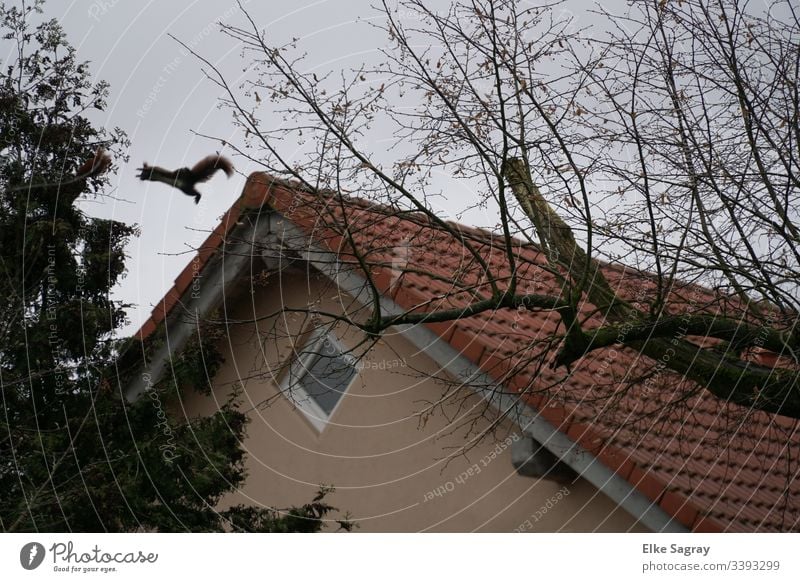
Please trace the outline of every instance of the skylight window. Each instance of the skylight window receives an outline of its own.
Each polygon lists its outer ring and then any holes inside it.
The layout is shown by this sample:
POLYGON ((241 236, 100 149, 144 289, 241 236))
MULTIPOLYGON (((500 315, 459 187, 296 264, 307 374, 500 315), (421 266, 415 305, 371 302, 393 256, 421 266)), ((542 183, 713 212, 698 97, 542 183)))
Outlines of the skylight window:
POLYGON ((345 392, 357 374, 354 359, 346 354, 346 350, 334 335, 323 329, 313 333, 303 349, 298 353, 283 383, 282 390, 287 397, 295 403, 316 429, 322 432, 345 392))

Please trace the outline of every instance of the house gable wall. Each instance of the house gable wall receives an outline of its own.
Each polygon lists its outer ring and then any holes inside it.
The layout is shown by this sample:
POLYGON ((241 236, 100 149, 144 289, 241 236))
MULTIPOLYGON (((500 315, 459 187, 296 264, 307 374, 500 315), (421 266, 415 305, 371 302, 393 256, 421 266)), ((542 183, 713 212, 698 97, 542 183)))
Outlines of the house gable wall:
MULTIPOLYGON (((431 359, 398 334, 386 336, 363 360, 358 374, 322 432, 317 431, 300 410, 277 389, 293 352, 290 338, 298 338, 310 322, 300 314, 286 314, 232 327, 224 349, 226 361, 215 377, 212 396, 189 392, 184 403, 187 416, 210 414, 224 402, 235 385, 242 385, 241 407, 251 419, 245 444, 249 477, 240 491, 227 497, 222 504, 257 503, 282 507, 307 503, 321 483, 337 487, 329 502, 350 514, 364 531, 645 531, 641 524, 583 479, 566 485, 517 475, 512 463, 509 443, 523 435, 519 428, 503 422, 493 433, 475 441, 462 455, 453 456, 460 446, 488 429, 492 415, 483 400, 463 389, 445 399, 455 389, 431 359)), ((249 281, 229 299, 224 311, 231 319, 246 320, 278 312, 283 306, 305 309, 311 300, 322 299, 319 309, 335 312, 357 308, 349 297, 341 297, 326 277, 297 268, 270 274, 267 284, 250 289, 249 281)), ((359 342, 354 331, 336 328, 337 337, 350 348, 359 342)))

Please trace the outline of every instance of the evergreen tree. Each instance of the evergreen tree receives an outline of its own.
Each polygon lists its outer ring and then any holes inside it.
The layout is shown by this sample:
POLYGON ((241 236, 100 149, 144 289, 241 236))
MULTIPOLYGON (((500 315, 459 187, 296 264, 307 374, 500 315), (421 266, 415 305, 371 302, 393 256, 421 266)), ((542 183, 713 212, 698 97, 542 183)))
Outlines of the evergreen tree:
POLYGON ((42 11, 42 1, 19 8, 0 5, 0 26, 16 57, 0 75, 0 531, 318 531, 331 507, 323 502, 325 490, 309 504, 283 513, 271 509, 238 506, 222 514, 214 509, 222 496, 236 488, 245 478, 242 447, 247 418, 230 403, 213 416, 191 421, 170 416, 169 405, 181 383, 179 378, 155 387, 144 397, 129 405, 122 396, 127 374, 142 364, 141 343, 114 341, 114 333, 125 321, 125 305, 111 298, 110 291, 125 274, 125 244, 137 229, 121 222, 90 217, 77 204, 82 197, 101 195, 115 166, 106 167, 100 148, 123 160, 128 141, 123 130, 94 127, 88 116, 91 110, 104 110, 109 85, 91 80, 87 62, 80 62, 55 19, 31 25, 42 11))

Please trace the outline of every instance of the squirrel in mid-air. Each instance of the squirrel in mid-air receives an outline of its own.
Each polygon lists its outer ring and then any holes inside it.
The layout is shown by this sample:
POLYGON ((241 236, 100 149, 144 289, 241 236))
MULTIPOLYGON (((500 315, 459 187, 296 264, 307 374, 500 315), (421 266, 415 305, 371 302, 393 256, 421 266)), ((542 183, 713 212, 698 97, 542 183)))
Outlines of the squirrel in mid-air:
POLYGON ((195 189, 196 183, 208 181, 217 170, 222 170, 230 178, 234 172, 234 167, 228 159, 219 155, 209 155, 201 160, 191 168, 185 167, 172 171, 156 166, 151 166, 144 162, 138 177, 142 180, 162 182, 178 189, 188 196, 193 196, 196 204, 201 200, 201 194, 195 189))

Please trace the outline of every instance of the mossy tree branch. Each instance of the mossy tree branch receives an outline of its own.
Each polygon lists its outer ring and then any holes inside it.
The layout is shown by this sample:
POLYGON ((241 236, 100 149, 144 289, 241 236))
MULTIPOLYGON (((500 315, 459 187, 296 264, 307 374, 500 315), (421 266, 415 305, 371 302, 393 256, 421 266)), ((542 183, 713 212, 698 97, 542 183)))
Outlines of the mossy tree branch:
POLYGON ((678 317, 657 315, 655 319, 633 307, 614 292, 597 263, 578 246, 571 229, 550 206, 534 183, 527 162, 515 157, 504 165, 504 173, 521 207, 551 251, 550 257, 564 270, 572 281, 590 280, 584 292, 589 301, 602 309, 607 320, 616 323, 585 332, 566 320, 567 333, 562 347, 553 362, 555 366, 569 365, 594 350, 616 344, 622 344, 634 349, 704 387, 719 398, 747 407, 800 419, 800 372, 796 369, 770 368, 730 357, 730 353, 698 346, 684 339, 689 335, 701 335, 725 340, 740 348, 757 346, 796 358, 798 347, 787 334, 766 326, 760 328, 746 323, 702 313, 678 317))

